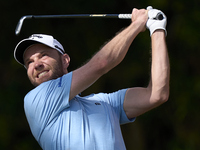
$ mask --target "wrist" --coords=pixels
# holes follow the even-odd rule
[[[166,34],[166,31],[162,29],[158,29],[154,31],[151,36],[153,37],[151,38],[156,37],[160,37],[158,38],[163,37],[165,38]]]
[[[135,30],[139,35],[140,32],[144,32],[146,29],[146,23],[144,22],[145,23],[141,22],[139,22],[135,21],[130,24],[132,25],[130,25],[132,29],[136,29]]]

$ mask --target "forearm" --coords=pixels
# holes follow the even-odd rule
[[[146,24],[148,17],[147,13],[148,11],[144,9],[141,10],[133,9],[132,14],[132,23],[125,29],[117,35],[108,43],[91,59],[92,64],[96,63],[97,65],[101,64],[99,65],[103,68],[102,72],[105,73],[117,65],[122,61],[126,54],[131,44],[135,38],[140,32],[145,31],[146,27]]]
[[[126,28],[118,34],[109,42],[91,59],[91,63],[94,65],[95,64],[100,64],[103,69],[104,74],[120,63],[124,58],[131,44],[135,38],[139,33],[140,32],[139,27],[136,23],[132,22],[134,23],[131,24]]]
[[[148,18],[147,11],[145,10],[141,10],[133,9],[132,16],[132,23],[126,28],[118,34],[109,42],[98,52],[92,57],[90,61],[83,66],[73,72],[72,82],[70,94],[70,98],[72,98],[77,94],[81,92],[87,88],[91,85],[104,74],[106,73],[117,65],[122,61],[126,54],[131,44],[137,35],[142,31],[144,31],[146,22]]]
[[[131,44],[134,39],[138,34],[140,31],[138,26],[134,23],[130,25],[125,29],[117,35],[109,42],[98,52],[92,57],[90,61],[80,68],[74,71],[73,73],[72,84],[70,94],[70,99],[74,97],[77,94],[81,92],[87,88],[103,75],[113,68],[121,62],[125,56]]]
[[[170,70],[169,61],[166,43],[165,38],[165,34],[163,30],[157,30],[156,32],[152,34],[152,59],[151,78],[151,82],[152,98],[155,100],[159,100],[159,102],[165,101],[168,99],[169,93],[169,86]]]

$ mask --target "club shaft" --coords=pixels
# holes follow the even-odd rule
[[[32,15],[32,18],[87,18],[92,17],[99,18],[97,17],[102,18],[119,18],[119,16],[123,15],[121,14],[74,14],[70,15]],[[132,14],[126,14],[127,16]],[[129,18],[123,18],[126,19],[131,19]]]
[[[125,19],[129,19],[131,18],[131,14],[74,14],[70,15],[29,15],[21,17],[16,28],[15,33],[17,36],[20,33],[23,23],[25,19],[42,19],[47,18],[45,19],[52,18],[112,18]]]

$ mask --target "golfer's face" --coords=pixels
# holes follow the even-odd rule
[[[27,69],[27,74],[29,78],[29,79],[34,86],[37,86],[42,83],[49,80],[58,78],[64,74],[63,71],[62,62],[61,57],[57,51],[49,47],[42,44],[35,44],[27,49],[24,54],[24,62]]]

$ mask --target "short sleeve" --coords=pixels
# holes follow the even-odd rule
[[[71,85],[72,76],[72,72],[69,73],[59,78],[45,82],[41,84],[26,95],[24,99],[24,107],[26,116],[30,126],[32,132],[37,141],[42,131],[49,123],[55,119],[60,112],[66,108],[69,107],[69,96]]]
[[[107,94],[103,94],[102,92],[101,97],[101,98],[108,102],[113,108],[119,119],[120,124],[123,124],[133,122],[135,121],[135,118],[129,119],[128,118],[124,110],[124,109],[123,105],[125,96],[127,89],[123,89],[112,93]]]

